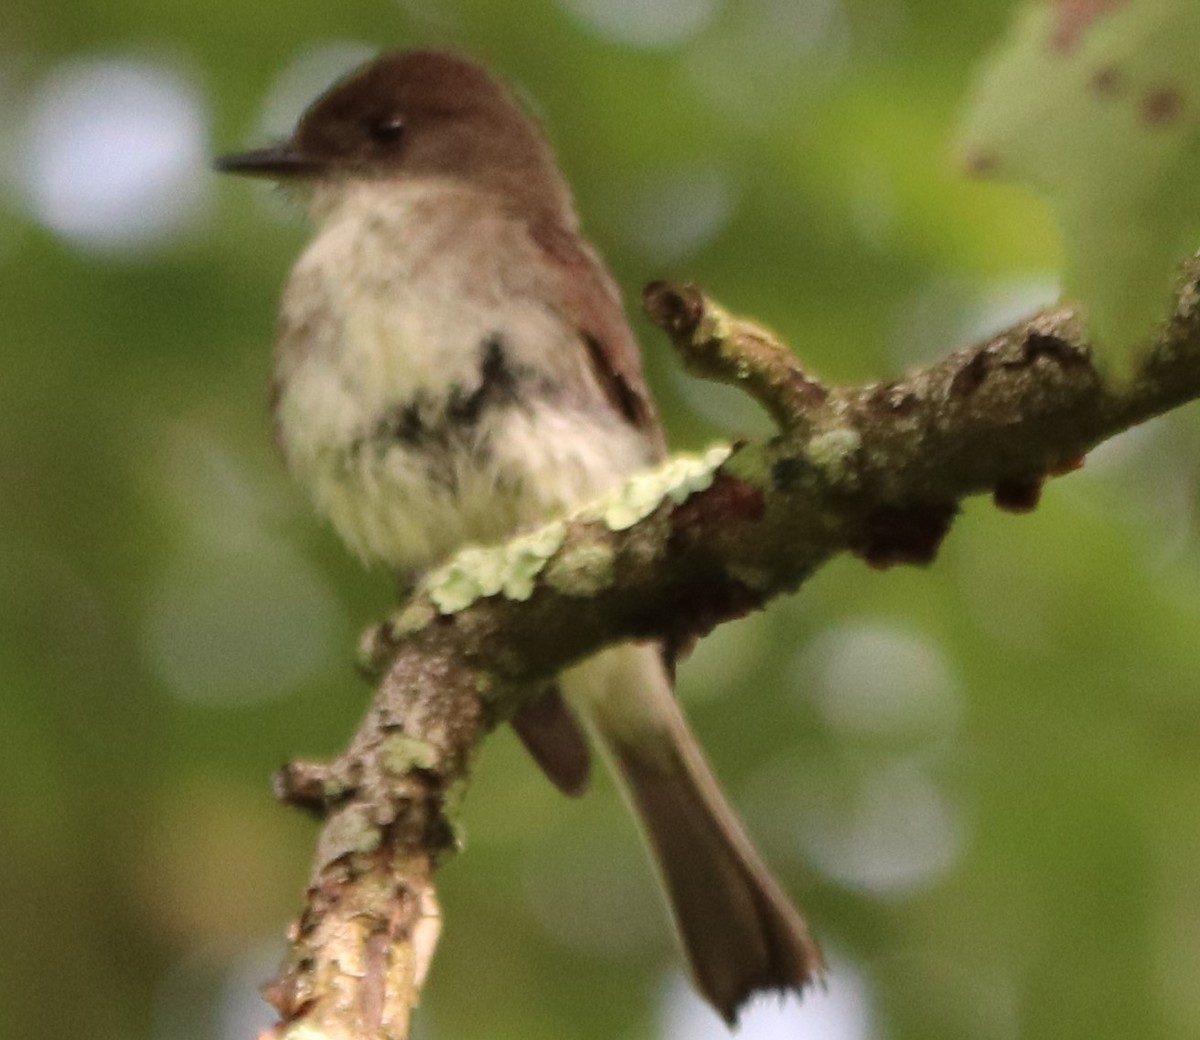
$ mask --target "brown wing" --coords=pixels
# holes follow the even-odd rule
[[[631,424],[643,432],[659,458],[666,452],[663,431],[643,376],[640,352],[626,318],[617,286],[594,250],[574,231],[553,220],[544,219],[531,227],[534,242],[553,262],[551,266],[560,280],[555,296],[562,302],[564,316],[579,333],[594,377],[611,405]]]
[[[511,720],[513,727],[527,750],[558,789],[569,796],[580,796],[587,788],[590,766],[590,753],[586,739],[557,687],[553,687],[542,695],[522,705]]]
[[[554,280],[549,297],[557,301],[566,322],[578,333],[592,377],[612,408],[643,435],[655,458],[666,454],[665,437],[643,376],[640,352],[627,323],[618,288],[596,253],[574,230],[551,218],[534,222],[529,228],[534,244],[548,257]],[[519,737],[549,778],[566,794],[580,794],[586,786],[589,760],[587,745],[578,724],[556,688],[522,708],[512,720]]]

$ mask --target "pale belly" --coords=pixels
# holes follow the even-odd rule
[[[405,573],[426,569],[465,545],[497,543],[518,529],[540,523],[615,486],[648,461],[646,444],[638,433],[607,413],[594,417],[545,404],[498,409],[475,428],[459,430],[447,437],[409,445],[401,439],[331,443],[303,456],[291,455],[292,468],[307,486],[319,512],[326,517],[349,547],[367,564],[381,564]]]

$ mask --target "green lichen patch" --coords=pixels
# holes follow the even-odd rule
[[[854,475],[854,465],[856,456],[862,444],[861,434],[849,427],[835,427],[811,438],[805,446],[804,453],[808,460],[832,481],[837,482],[845,481]]]
[[[461,551],[446,565],[430,575],[425,583],[430,597],[441,614],[452,614],[467,608],[477,600],[501,594],[510,599],[522,601],[531,597],[538,576],[548,561],[561,546],[567,534],[564,521],[555,521],[498,547],[469,547]]]
[[[520,601],[528,599],[532,594],[536,580],[548,561],[561,547],[566,537],[567,529],[564,521],[555,521],[508,543],[504,551],[506,564],[503,583],[503,592],[508,598]]]
[[[717,470],[733,451],[729,445],[717,445],[700,455],[689,454],[673,456],[657,468],[635,474],[623,485],[601,499],[584,507],[575,516],[586,521],[600,521],[611,531],[627,530],[656,511],[665,502],[682,503],[691,495],[711,486]]]
[[[372,681],[377,681],[394,660],[399,646],[403,641],[427,628],[437,613],[425,599],[417,597],[404,604],[385,621],[369,626],[360,636],[357,649],[356,664],[359,672]]]
[[[694,342],[705,345],[715,343],[722,354],[729,355],[733,353],[730,345],[733,340],[733,321],[728,312],[714,305],[708,308],[696,331]]]
[[[427,741],[401,733],[393,733],[386,738],[381,747],[380,760],[384,769],[393,776],[402,776],[416,769],[433,769],[438,763],[437,749]]]
[[[454,614],[481,599],[502,594],[511,600],[524,601],[532,595],[539,576],[566,540],[567,523],[559,519],[497,547],[468,547],[427,578],[425,586],[430,598],[441,614]],[[602,523],[613,532],[631,528],[666,502],[681,503],[691,495],[710,486],[719,467],[727,460],[732,450],[729,445],[718,445],[699,455],[678,455],[654,469],[633,475],[623,486],[574,513],[572,518]],[[571,587],[578,588],[590,581],[605,587],[610,560],[592,550],[583,549],[557,573],[559,582],[569,581],[573,571],[579,580]]]
[[[392,637],[397,640],[403,639],[424,630],[433,619],[435,613],[423,599],[415,597],[388,618]]]
[[[365,808],[354,805],[336,813],[327,820],[322,834],[319,853],[319,867],[351,854],[373,852],[379,845],[381,839],[379,829],[371,820]]]
[[[330,770],[322,786],[322,792],[327,804],[334,802],[344,797],[355,785],[336,770]]]

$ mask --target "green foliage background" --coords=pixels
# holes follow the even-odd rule
[[[350,668],[355,631],[389,604],[387,577],[363,577],[279,471],[264,410],[277,290],[306,233],[260,190],[190,174],[204,196],[180,231],[145,247],[101,248],[47,227],[28,160],[39,107],[67,62],[142,61],[195,88],[204,152],[260,142],[264,96],[298,57],[331,43],[462,46],[487,59],[536,98],[575,186],[586,223],[631,297],[651,277],[693,277],[729,306],[775,326],[818,373],[844,381],[889,376],[1052,298],[1059,249],[1046,211],[1023,191],[961,180],[949,159],[956,114],[978,59],[999,37],[1011,4],[885,0],[676,0],[658,5],[496,0],[251,4],[214,0],[49,0],[5,12],[0,52],[0,864],[0,1036],[175,1040],[248,1036],[266,1019],[252,989],[269,975],[305,880],[314,827],[271,803],[268,774],[288,756],[332,754],[355,725],[366,695]],[[970,502],[933,568],[876,573],[849,559],[825,569],[793,600],[715,634],[682,670],[682,695],[732,795],[834,958],[834,987],[797,1026],[756,1017],[746,1035],[845,1038],[1182,1038],[1200,1035],[1200,547],[1196,535],[1198,425],[1192,409],[1107,446],[1079,473],[1052,483],[1035,514],[1018,519]],[[503,733],[488,745],[468,806],[468,852],[444,872],[445,935],[419,1024],[425,1039],[702,1036],[679,1025],[676,955],[632,826],[607,781],[581,803],[559,799]],[[680,377],[662,340],[640,323],[648,368],[678,447],[766,426],[744,401]],[[694,17],[694,30],[652,46],[622,38],[640,8]],[[608,34],[579,11],[602,7],[617,21]],[[128,155],[93,155],[97,178]]]

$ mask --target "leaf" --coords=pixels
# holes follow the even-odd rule
[[[1156,324],[1169,316],[1174,269],[1200,242],[1200,4],[1193,0],[1056,0],[1026,8],[1018,17],[1010,40],[990,58],[964,120],[964,155],[969,169],[976,174],[1025,181],[1048,195],[1056,209],[1065,244],[1064,292],[1083,306],[1101,365],[1116,375],[1128,374],[1139,345],[1147,340]]]

